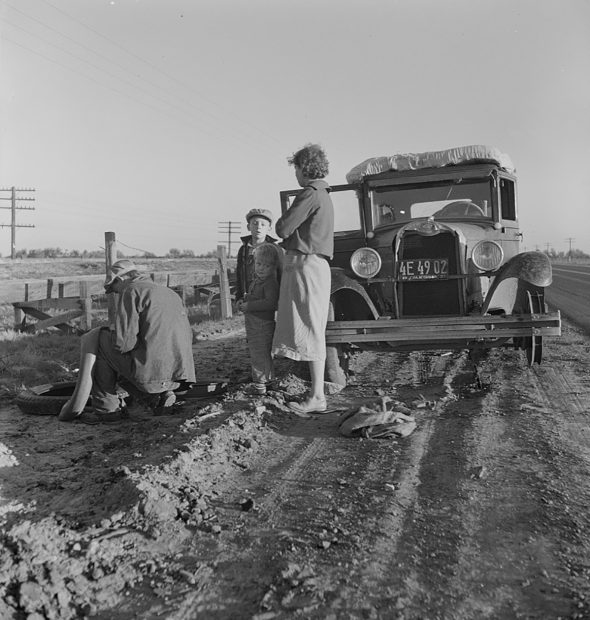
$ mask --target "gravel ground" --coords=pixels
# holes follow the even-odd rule
[[[249,370],[243,330],[214,332],[195,343],[198,376],[230,378],[230,388],[222,398],[190,402],[177,416],[155,417],[136,406],[127,422],[99,427],[58,422],[54,416],[30,416],[11,406],[0,409],[0,617],[8,619],[130,618],[211,619],[351,618],[447,619],[500,618],[590,618],[589,554],[590,444],[588,425],[590,381],[590,339],[577,329],[565,324],[563,337],[546,342],[544,365],[528,369],[522,352],[495,349],[475,366],[465,352],[359,353],[352,358],[353,382],[344,390],[328,397],[332,413],[301,418],[286,410],[285,401],[304,392],[308,384],[298,365],[279,362],[280,389],[261,398],[249,397],[240,381]],[[417,426],[409,436],[384,439],[348,438],[338,432],[345,413],[377,403],[384,395],[410,409]]]

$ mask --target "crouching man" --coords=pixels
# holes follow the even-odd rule
[[[167,287],[155,283],[145,274],[140,273],[131,260],[123,259],[113,264],[105,282],[105,292],[119,294],[113,327],[95,329],[82,336],[80,367],[77,384],[73,396],[62,409],[58,418],[63,421],[79,421],[91,424],[121,420],[123,412],[117,388],[119,383],[131,393],[144,399],[155,412],[161,412],[175,403],[174,389],[182,382],[195,382],[195,371],[192,350],[192,333],[185,308],[179,296]],[[93,411],[83,411],[90,395]]]

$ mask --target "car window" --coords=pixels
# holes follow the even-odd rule
[[[361,215],[357,191],[359,187],[347,185],[332,186],[330,195],[334,208],[334,234],[356,231],[360,231],[362,227]],[[295,198],[302,190],[294,190],[284,191],[280,193],[283,213],[291,206]]]
[[[331,190],[330,194],[334,207],[334,231],[336,235],[339,232],[355,231],[361,229],[361,220],[358,197],[356,192],[352,190],[338,191]]]
[[[490,186],[485,180],[475,183],[470,182],[453,184],[430,185],[418,187],[406,187],[402,186],[373,188],[370,193],[373,221],[375,227],[406,222],[414,219],[434,216],[435,219],[492,218],[492,212]]]
[[[506,179],[502,179],[500,184],[501,206],[501,214],[503,219],[507,220],[516,221],[516,216],[515,191],[514,184],[511,180]]]

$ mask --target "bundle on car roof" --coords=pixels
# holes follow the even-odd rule
[[[469,163],[490,162],[496,164],[508,172],[515,173],[515,168],[509,155],[492,146],[480,145],[468,145],[437,151],[429,151],[418,153],[401,153],[392,155],[369,158],[354,167],[346,174],[347,183],[358,183],[366,176],[388,171],[403,171],[430,168],[441,168],[447,166]]]

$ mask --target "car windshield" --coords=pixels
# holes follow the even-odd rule
[[[421,218],[433,217],[437,220],[475,219],[492,218],[491,188],[489,181],[482,180],[475,182],[460,182],[403,186],[385,186],[371,188],[370,193],[374,227],[400,223]]]

